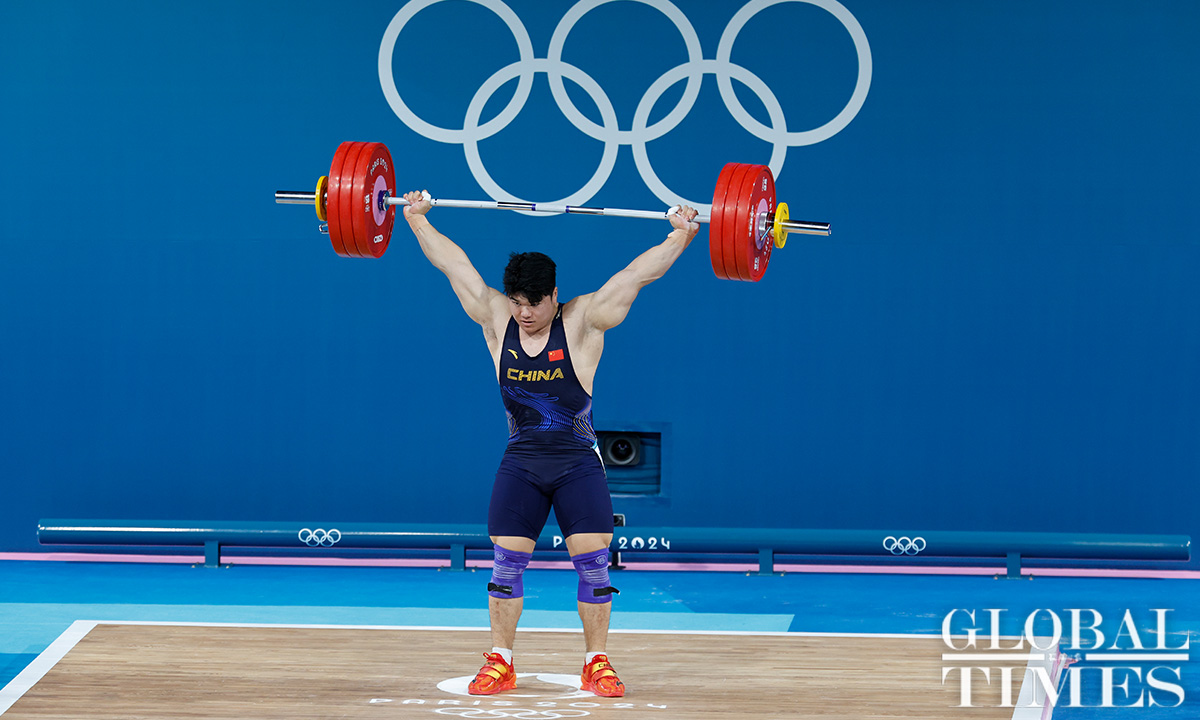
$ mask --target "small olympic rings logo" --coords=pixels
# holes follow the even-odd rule
[[[894,555],[915,555],[926,549],[927,544],[924,538],[920,537],[909,538],[903,536],[899,538],[889,536],[883,539],[883,548]]]
[[[519,708],[501,708],[493,709],[458,707],[436,708],[436,713],[448,715],[454,715],[466,718],[517,718],[527,720],[558,720],[562,718],[572,718],[590,715],[587,711],[575,709],[565,709],[539,710]]]
[[[596,81],[578,67],[562,61],[563,47],[572,28],[587,13],[614,0],[579,0],[564,15],[553,32],[545,58],[535,57],[529,33],[514,11],[501,0],[470,0],[492,11],[508,26],[517,44],[519,59],[493,73],[472,96],[461,129],[439,127],[425,121],[409,108],[400,96],[393,73],[393,52],[402,29],[418,12],[443,0],[409,0],[392,19],[383,35],[377,65],[383,92],[394,113],[412,130],[439,143],[462,144],[469,168],[484,192],[497,201],[529,202],[502,188],[486,171],[477,144],[507,127],[526,105],[536,73],[546,73],[553,98],[564,116],[580,131],[605,145],[598,168],[587,183],[574,193],[551,203],[582,206],[605,185],[615,165],[620,145],[631,145],[636,166],[648,189],[666,205],[689,204],[706,214],[711,212],[711,204],[682,198],[659,179],[649,161],[646,144],[674,130],[693,109],[704,75],[715,75],[721,98],[734,119],[752,135],[773,145],[768,165],[776,179],[781,174],[788,148],[816,144],[837,134],[853,120],[865,102],[872,76],[872,58],[865,32],[854,16],[836,0],[751,0],[732,17],[720,37],[715,58],[705,58],[698,35],[685,14],[669,0],[636,0],[661,12],[676,26],[684,41],[688,60],[664,73],[651,84],[637,105],[630,130],[620,130],[612,102]],[[845,27],[853,41],[858,59],[858,75],[852,95],[839,113],[818,128],[789,132],[782,108],[771,88],[751,71],[730,61],[733,46],[744,25],[762,10],[782,2],[800,2],[814,5],[830,13]],[[771,126],[765,126],[746,111],[732,88],[734,78],[756,95],[767,111]],[[512,98],[497,116],[480,125],[483,109],[495,92],[515,77],[519,82]],[[602,123],[598,125],[578,110],[564,88],[564,76],[587,93],[599,111]],[[650,125],[649,119],[656,102],[670,88],[686,78],[686,86],[678,104],[664,117]]]
[[[321,546],[328,547],[333,545],[340,541],[342,535],[339,530],[335,528],[327,531],[321,528],[316,529],[302,528],[298,534],[298,539],[303,543],[311,547],[316,547]]]

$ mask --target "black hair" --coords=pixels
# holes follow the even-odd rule
[[[536,252],[518,253],[510,253],[510,259],[505,269],[503,279],[504,293],[510,297],[521,294],[532,304],[540,302],[543,297],[551,295],[556,286],[556,266],[553,260],[543,253]]]

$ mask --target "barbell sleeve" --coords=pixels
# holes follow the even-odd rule
[[[312,205],[316,199],[316,192],[307,191],[275,191],[275,203],[281,204]]]
[[[831,223],[806,221],[795,221],[787,220],[780,223],[781,227],[788,231],[788,233],[794,233],[808,235],[827,236],[831,236]]]
[[[430,198],[432,206],[466,209],[490,209],[520,211],[554,214],[576,214],[643,219],[665,219],[673,209],[666,211],[649,211],[614,208],[599,208],[542,203],[440,199]],[[788,220],[780,223],[781,227],[791,233],[826,236],[831,235],[831,225],[827,223]],[[275,191],[276,204],[312,205],[316,199],[316,193],[309,191]],[[385,205],[396,206],[405,206],[409,204],[402,196],[384,196]],[[705,215],[698,215],[694,220],[699,223],[709,223],[711,218]],[[768,217],[768,223],[773,222],[773,217]]]

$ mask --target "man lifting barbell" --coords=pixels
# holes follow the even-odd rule
[[[581,678],[582,688],[601,696],[623,697],[625,688],[605,655],[613,589],[608,582],[609,547],[613,531],[612,505],[592,423],[591,398],[594,377],[603,349],[605,332],[623,322],[640,290],[663,275],[698,233],[697,210],[685,206],[669,216],[672,230],[662,243],[642,253],[595,292],[560,303],[553,260],[540,253],[513,253],[505,270],[502,293],[488,286],[460,247],[432,226],[425,215],[433,206],[427,194],[407,193],[404,214],[428,260],[446,275],[467,314],[480,325],[493,360],[509,422],[510,439],[494,481],[487,524],[494,547],[493,575],[488,586],[492,650],[468,690],[471,694],[494,694],[517,686],[512,651],[523,604],[522,576],[552,506],[579,578],[577,604],[584,630],[586,653]]]
[[[776,203],[774,177],[767,165],[727,163],[717,178],[709,217],[685,206],[662,212],[509,201],[434,200],[426,193],[395,194],[395,164],[382,143],[344,142],[335,151],[328,176],[319,177],[315,191],[276,191],[276,203],[312,204],[338,256],[380,258],[389,246],[396,206],[400,205],[427,258],[447,276],[466,313],[481,325],[493,359],[509,419],[510,439],[494,483],[489,513],[489,534],[495,547],[493,575],[488,587],[493,650],[469,687],[470,694],[492,694],[516,687],[512,650],[523,602],[522,576],[552,505],[579,577],[578,604],[587,646],[581,687],[602,696],[623,696],[624,688],[605,655],[612,592],[608,576],[608,547],[613,533],[612,506],[592,424],[590,391],[603,347],[604,332],[622,322],[641,288],[662,276],[692,241],[702,223],[709,223],[709,256],[717,278],[758,282],[766,271],[773,248],[783,248],[788,234],[830,235],[830,224],[790,220],[786,203]],[[554,263],[541,253],[513,254],[505,271],[503,294],[487,286],[460,247],[435,230],[424,215],[434,206],[671,220],[672,231],[663,243],[645,252],[593,293],[559,304]]]

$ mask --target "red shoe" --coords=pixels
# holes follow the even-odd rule
[[[622,697],[625,692],[624,684],[620,681],[604,653],[595,656],[590,663],[585,664],[581,676],[581,689],[592,692],[598,696],[611,697]]]
[[[515,688],[517,676],[513,665],[507,664],[499,653],[485,653],[484,656],[487,661],[467,688],[470,695],[490,695]]]

